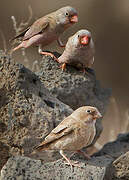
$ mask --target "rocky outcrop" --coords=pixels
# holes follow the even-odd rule
[[[104,145],[104,147],[98,152],[93,155],[95,157],[99,157],[103,156],[111,158],[113,158],[112,167],[108,173],[107,174],[105,178],[108,180],[128,180],[129,178],[129,133],[125,133],[127,134],[120,134],[116,140],[117,141],[110,142]],[[111,179],[110,174],[112,174],[112,178]]]
[[[88,69],[86,74],[78,70],[71,66],[67,65],[66,70],[67,71],[61,71],[60,66],[61,65],[56,62],[50,57],[43,56],[41,61],[40,64],[40,71],[36,73],[40,78],[46,88],[55,96],[61,101],[66,104],[70,106],[72,109],[76,109],[81,106],[87,105],[91,105],[96,107],[103,113],[105,112],[107,103],[109,102],[109,98],[111,95],[111,89],[107,88],[108,89],[100,87],[100,83],[97,79],[96,81],[96,76],[94,70],[92,69]],[[54,54],[58,57],[60,55],[57,53]]]
[[[33,147],[40,143],[43,139],[51,130],[57,126],[57,124],[74,111],[68,106],[64,104],[57,99],[51,96],[49,92],[40,81],[39,77],[29,70],[22,65],[17,63],[14,63],[12,59],[1,52],[0,57],[0,118],[0,160],[1,158],[0,165],[1,168],[7,160],[9,156],[14,155],[24,155],[29,156],[33,149]],[[43,157],[48,160],[45,153],[45,156],[40,155],[40,160]]]
[[[60,159],[60,156],[58,152],[46,152],[31,154],[35,146],[39,144],[50,131],[54,128],[67,116],[72,113],[71,107],[75,109],[79,106],[86,105],[92,105],[97,106],[103,115],[109,99],[110,94],[109,90],[103,89],[99,86],[93,73],[87,76],[72,67],[68,67],[67,72],[62,72],[57,63],[47,57],[43,57],[43,61],[46,71],[41,65],[41,72],[34,73],[20,64],[14,62],[12,58],[6,55],[1,50],[0,55],[0,117],[1,115],[0,124],[0,168],[2,168],[7,161],[9,157],[11,157],[8,162],[12,162],[12,167],[10,167],[10,172],[14,172],[14,167],[18,167],[19,175],[25,172],[25,178],[31,176],[30,174],[32,170],[30,164],[35,164],[34,172],[38,171],[35,168],[41,167],[45,168],[52,169],[54,164],[56,170],[52,170],[52,174],[56,173],[60,175],[60,177],[65,173],[70,171],[69,167],[63,165],[63,160],[56,161],[54,160]],[[95,170],[94,165],[92,165],[92,159],[88,172],[84,169],[87,168],[86,161],[82,158],[83,173],[89,173],[96,171],[96,173],[100,172],[99,177],[107,170],[111,161],[106,161],[102,168],[99,167]],[[96,122],[97,130],[97,134],[94,143],[99,136],[102,130],[101,120]],[[71,104],[67,103],[72,107],[64,104],[66,99],[70,99],[73,94],[73,101]],[[9,173],[2,170],[2,178]],[[24,165],[24,162],[26,165],[22,172],[19,168]],[[41,170],[44,175],[41,176],[45,178],[44,171]],[[63,167],[64,168],[60,171],[59,167]],[[61,98],[61,93],[65,96]],[[97,163],[101,160],[96,159]],[[80,173],[77,178],[82,176]],[[76,169],[78,173],[81,170]],[[26,177],[26,169],[28,174]],[[43,162],[44,166],[40,163]],[[78,98],[80,93],[80,99]],[[55,94],[57,98],[53,96]],[[21,163],[21,166],[17,165]],[[46,170],[46,173],[50,174]]]
[[[129,179],[129,150],[128,152],[122,155],[117,159],[113,162],[113,164],[115,171],[114,176],[114,180],[116,179],[127,180]]]
[[[78,155],[75,155],[72,159],[73,161],[77,160],[79,162],[80,168],[78,167],[74,167],[74,171],[72,173],[70,166],[68,166],[63,162],[65,161],[61,159],[57,161],[46,163],[44,163],[39,160],[34,160],[27,157],[23,157],[19,156],[11,157],[2,169],[1,172],[1,180],[8,180],[9,178],[14,179],[34,180],[36,179],[40,180],[45,179],[50,180],[57,180],[61,179],[63,180],[67,179],[71,179],[92,180],[90,179],[99,180],[111,180],[122,179],[126,180],[129,179],[128,170],[128,154],[127,152],[124,156],[120,156],[120,154],[122,154],[128,151],[129,151],[129,134],[124,134],[120,136],[119,136],[116,141],[106,144],[101,151],[93,155],[93,156],[90,161],[89,159],[88,161],[84,159],[85,158]],[[121,168],[121,174],[120,172],[119,174],[120,170]],[[122,169],[123,166],[123,171]]]
[[[79,161],[80,168],[76,167],[75,169],[74,167],[74,172],[72,172],[70,167],[64,164],[64,160],[58,160],[57,162],[53,162],[44,164],[42,164],[40,160],[34,160],[26,157],[16,156],[15,157],[11,157],[1,171],[1,180],[8,180],[9,178],[14,179],[34,180],[38,179],[39,180],[45,180],[43,179],[50,180],[56,180],[75,179],[88,180],[92,179],[97,180],[103,180],[104,177],[107,169],[108,169],[110,164],[111,164],[111,160],[107,159],[103,157],[100,157],[92,160],[87,163],[86,161],[82,160]],[[102,163],[99,162],[104,162]]]
[[[36,73],[40,78],[44,85],[51,93],[53,95],[59,99],[62,102],[70,106],[74,110],[81,106],[88,105],[94,106],[98,108],[102,114],[103,115],[104,115],[107,105],[109,101],[109,97],[111,96],[111,89],[107,88],[108,89],[100,87],[100,83],[97,79],[96,81],[96,76],[94,70],[88,69],[88,73],[84,74],[84,73],[71,66],[67,66],[66,71],[62,72],[60,68],[60,64],[54,61],[51,57],[47,57],[47,59],[44,55],[43,57],[40,64],[40,71]],[[96,136],[93,142],[93,145],[99,137],[102,131],[102,124],[101,119],[99,119],[96,124],[97,130]],[[57,53],[54,54],[58,57],[60,55]]]

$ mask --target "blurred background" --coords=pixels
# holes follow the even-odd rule
[[[112,88],[112,95],[110,104],[106,113],[103,121],[104,129],[103,133],[98,142],[102,145],[108,141],[111,141],[115,139],[118,133],[125,132],[129,130],[129,113],[128,115],[129,107],[129,0],[107,0],[109,1],[101,0],[60,0],[46,0],[48,1],[42,0],[21,0],[23,1],[13,0],[10,1],[6,0],[1,0],[0,11],[0,49],[8,49],[11,47],[9,41],[15,34],[11,17],[11,16],[15,16],[16,20],[18,26],[22,20],[24,22],[28,20],[30,14],[28,8],[30,5],[32,10],[32,14],[31,23],[38,18],[51,12],[64,6],[70,5],[76,8],[78,12],[79,16],[79,22],[67,30],[63,35],[62,39],[66,41],[69,36],[73,34],[80,29],[85,28],[91,31],[96,48],[94,68],[96,72],[97,79],[101,81],[101,85],[104,87],[108,87]],[[37,48],[32,48],[26,49],[26,55],[29,60],[29,65],[23,58],[21,50],[17,51],[13,56],[15,60],[20,62],[32,69],[32,64],[35,60],[39,60],[41,57],[37,52]],[[53,43],[49,49],[53,51],[57,50],[61,53],[63,49],[57,47],[57,43]],[[31,55],[33,50],[33,56]],[[48,49],[47,47],[44,49]]]

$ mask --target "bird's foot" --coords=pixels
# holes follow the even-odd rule
[[[80,168],[79,162],[77,161],[71,162],[68,158],[67,162],[65,162],[66,165],[70,165],[71,169],[72,173],[73,171],[73,167],[79,167]]]
[[[64,150],[60,150],[60,153],[66,161],[65,165],[66,163],[68,163],[66,164],[71,166],[71,170],[73,173],[73,168],[74,166],[79,167],[81,167],[77,164],[79,163],[77,162],[72,163],[70,159],[66,157],[63,151]]]
[[[88,73],[85,68],[81,69],[80,72],[82,72],[84,74],[88,75]]]
[[[62,70],[63,71],[67,70],[66,69],[66,63],[63,63],[60,67]]]
[[[59,62],[57,57],[53,54],[49,52],[43,52],[43,51],[39,53],[42,55],[44,55],[52,57],[55,61]]]

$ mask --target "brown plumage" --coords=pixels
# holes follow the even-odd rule
[[[101,117],[101,115],[97,108],[89,106],[83,106],[74,111],[71,115],[66,118],[54,129],[51,132],[40,145],[35,148],[35,149],[39,151],[48,150],[60,150],[60,153],[72,167],[74,164],[64,155],[63,151],[78,151],[84,147],[85,147],[92,143],[96,133],[95,125],[96,119]]]
[[[20,44],[11,51],[13,52],[21,48],[27,48],[33,45],[39,46],[39,53],[42,54],[52,55],[45,52],[44,51],[43,53],[41,48],[51,43],[56,40],[60,46],[64,46],[61,41],[60,39],[60,35],[69,27],[78,21],[78,18],[77,11],[73,8],[69,6],[67,6],[62,8],[43,17],[42,17],[34,22],[31,26],[26,29],[20,34],[14,37],[12,40],[16,39],[20,37],[22,38],[22,40],[21,44]]]
[[[71,36],[68,40],[65,49],[62,55],[58,58],[58,62],[63,64],[62,66],[62,70],[64,70],[67,64],[73,65],[74,66],[85,71],[85,68],[91,68],[92,65],[94,61],[94,51],[95,53],[94,44],[91,35],[91,34],[88,30],[84,29],[77,31],[73,36]]]

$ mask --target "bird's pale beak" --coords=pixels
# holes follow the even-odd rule
[[[71,23],[77,23],[78,21],[78,17],[79,16],[75,15],[71,17],[70,20]]]
[[[100,112],[97,112],[96,117],[97,118],[102,118],[102,116]]]
[[[81,37],[80,43],[83,45],[87,45],[89,42],[89,37],[88,36],[85,36]]]
[[[102,118],[102,116],[100,112],[98,112],[93,115],[93,120],[95,120],[99,118]]]
[[[98,118],[102,118],[102,115],[99,111],[98,114]]]

